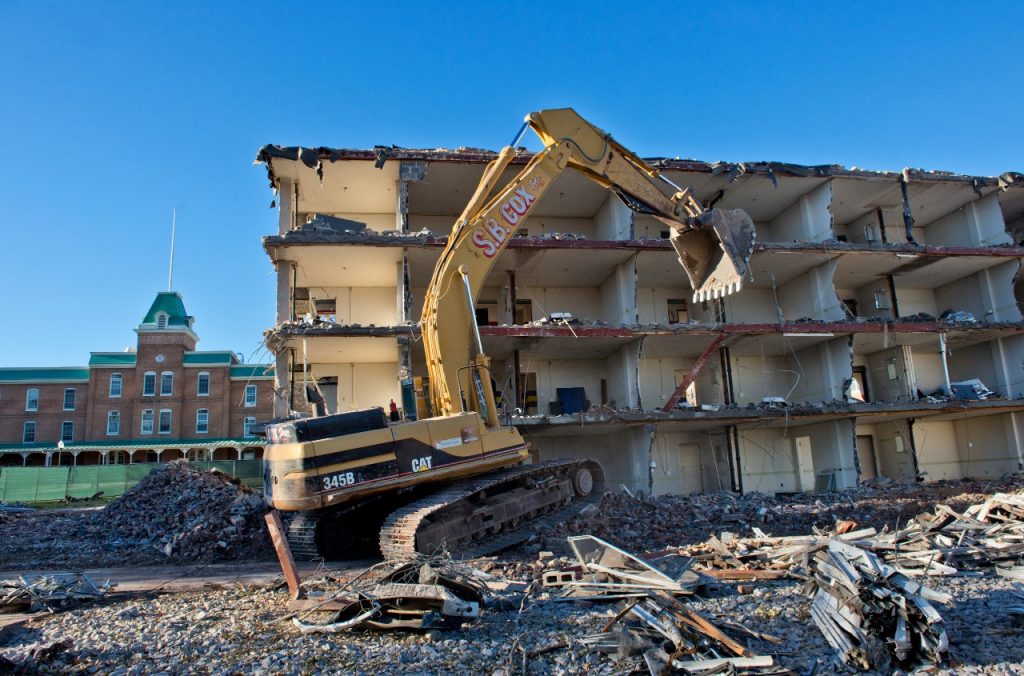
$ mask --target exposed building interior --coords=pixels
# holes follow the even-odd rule
[[[1020,307],[1024,284],[1018,278],[1024,246],[1024,182],[1018,174],[978,177],[912,170],[897,173],[766,163],[731,164],[657,159],[651,163],[706,204],[746,210],[755,222],[759,238],[742,293],[697,304],[662,222],[632,212],[614,195],[571,171],[560,176],[497,262],[477,305],[477,319],[505,415],[530,440],[535,458],[591,457],[604,464],[610,484],[661,495],[724,490],[777,493],[850,488],[870,479],[923,480],[995,477],[1024,468],[1024,327]],[[279,231],[263,240],[277,273],[277,324],[266,332],[277,358],[278,415],[309,410],[305,385],[316,383],[330,413],[395,404],[402,416],[428,415],[422,390],[429,387],[417,325],[428,280],[450,230],[494,154],[482,150],[307,149],[266,146],[257,159],[266,164],[279,213]],[[523,150],[506,173],[509,180],[530,156]]]

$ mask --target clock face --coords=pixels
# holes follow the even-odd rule
[[[155,361],[158,363],[163,363],[165,359],[164,355],[160,354],[156,354]]]

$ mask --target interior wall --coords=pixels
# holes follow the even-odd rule
[[[538,413],[548,414],[550,410],[550,402],[558,401],[557,388],[584,387],[587,399],[594,405],[600,405],[600,381],[606,377],[605,360],[547,360],[530,362],[525,357],[521,359],[521,371],[526,372],[535,372],[537,377]]]
[[[1019,445],[1014,427],[1013,414],[1000,414],[981,417],[971,416],[953,422],[960,451],[960,459],[963,476],[973,478],[995,478],[1020,469]]]
[[[995,341],[988,342],[949,351],[947,359],[951,382],[955,382],[979,378],[989,389],[998,390],[1004,393],[1003,380],[996,356],[992,351],[997,345]]]
[[[648,410],[661,407],[673,393],[676,387],[675,371],[680,370],[689,370],[695,360],[691,358],[679,358],[675,359],[644,359],[640,361],[639,377],[641,398]]]
[[[734,393],[737,405],[743,406],[749,403],[761,403],[764,397],[788,397],[794,389],[800,378],[799,372],[791,368],[788,358],[767,356],[765,357],[731,357],[731,367]]]
[[[926,395],[930,395],[945,387],[944,373],[941,354],[935,353],[923,353],[917,350],[912,350],[913,366],[918,390]]]
[[[739,446],[740,468],[744,493],[759,492],[769,494],[784,492],[800,492],[800,486],[793,438],[799,436],[793,431],[787,432],[777,429],[741,429],[739,433]]]
[[[692,303],[692,292],[689,288],[673,287],[642,287],[637,289],[637,308],[640,324],[669,324],[667,300],[672,299],[681,299],[687,301],[688,317],[693,320],[700,311],[699,304]]]
[[[627,240],[631,238],[632,221],[633,213],[618,197],[610,193],[594,217],[594,229],[596,238],[603,240]]]
[[[857,486],[857,478],[853,429],[849,420],[834,420],[811,425],[804,425],[790,429],[789,433],[791,437],[810,436],[815,476],[832,474],[836,491]]]
[[[576,319],[603,320],[614,324],[614,320],[605,317],[601,290],[597,288],[577,287],[537,287],[517,286],[516,295],[519,300],[532,300],[534,321],[555,312],[570,312]]]
[[[636,275],[635,265],[636,256],[631,259],[615,267],[610,275],[600,286],[601,313],[599,319],[614,325],[636,325],[637,319]]]
[[[604,360],[604,366],[607,374],[609,402],[614,402],[618,408],[639,408],[642,400],[643,406],[648,406],[646,398],[641,400],[638,381],[639,373],[638,365],[639,361],[638,353],[642,344],[642,339],[624,346],[614,354]]]
[[[940,246],[994,246],[1013,242],[1007,233],[997,193],[991,193],[964,206],[930,223],[925,227],[930,244]]]
[[[937,304],[934,291],[930,289],[906,288],[900,288],[900,278],[896,276],[895,281],[897,305],[902,316],[908,316],[923,313],[938,318],[941,313]]]
[[[872,401],[881,402],[911,401],[916,400],[917,382],[909,349],[904,346],[896,346],[887,350],[880,351],[866,356],[868,384],[871,395]],[[888,364],[891,359],[895,371],[896,379],[890,378]]]
[[[831,182],[827,182],[808,193],[801,196],[797,201],[768,223],[763,236],[759,231],[759,237],[762,241],[791,242],[803,241],[810,242],[820,242],[832,239],[832,220],[830,207],[832,198]]]
[[[837,321],[846,318],[835,290],[833,279],[837,261],[833,259],[813,268],[806,273],[778,287],[778,298],[785,320],[794,320],[804,318],[831,321]]]
[[[917,419],[913,426],[914,440],[919,470],[926,476],[926,480],[930,481],[960,479],[964,476],[959,447],[954,422],[946,420],[937,421]]]
[[[399,366],[397,362],[391,363],[353,363],[313,364],[311,371],[314,378],[337,377],[336,403],[334,407],[328,407],[332,411],[343,412],[379,406],[388,411],[389,401],[394,399],[397,404],[401,402],[399,378]],[[301,383],[301,374],[298,374],[297,382]]]
[[[657,431],[651,449],[651,464],[652,494],[688,494],[698,484],[701,492],[727,491],[731,489],[728,459],[728,446],[725,434],[669,432]],[[697,446],[696,458],[680,458],[680,444]],[[698,476],[682,476],[687,472]]]
[[[777,323],[779,319],[778,309],[772,289],[755,288],[747,286],[743,288],[742,292],[727,296],[724,300],[727,322],[751,324],[756,323]],[[713,313],[704,320],[707,321],[713,320]],[[713,306],[710,302],[709,308]]]
[[[915,470],[909,425],[906,420],[889,421],[874,424],[874,442],[879,474],[893,480],[909,480],[915,478]],[[903,440],[903,450],[899,452],[896,440],[897,435]]]
[[[797,354],[788,358],[790,368],[799,372],[801,376],[791,397],[791,401],[824,402],[843,399],[843,385],[852,375],[852,366],[847,338],[839,338],[795,352]]]

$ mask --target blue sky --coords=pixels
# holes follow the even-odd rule
[[[408,147],[499,146],[510,141],[525,112],[570,105],[639,154],[735,161],[770,160],[897,170],[907,166],[988,175],[1024,169],[1024,88],[1020,52],[1024,30],[1024,3],[633,3],[377,3],[185,2],[97,3],[0,0],[0,118],[5,158],[0,164],[0,225],[3,235],[0,366],[85,364],[90,351],[124,349],[157,291],[166,289],[171,210],[179,209],[174,285],[195,317],[201,349],[231,349],[252,356],[274,318],[274,273],[258,239],[277,227],[264,169],[251,164],[261,144],[362,147],[389,143]]]

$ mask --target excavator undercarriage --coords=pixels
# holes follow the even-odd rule
[[[415,490],[406,496],[409,501],[392,511],[397,502],[393,498],[347,508],[296,513],[290,521],[287,533],[292,552],[298,559],[325,558],[359,558],[379,553],[388,559],[405,559],[417,554],[433,554],[443,550],[457,552],[459,556],[470,557],[489,555],[524,541],[534,533],[551,527],[600,502],[605,486],[604,472],[599,464],[591,460],[555,460],[539,464],[511,467],[451,483],[438,491],[417,497]]]

